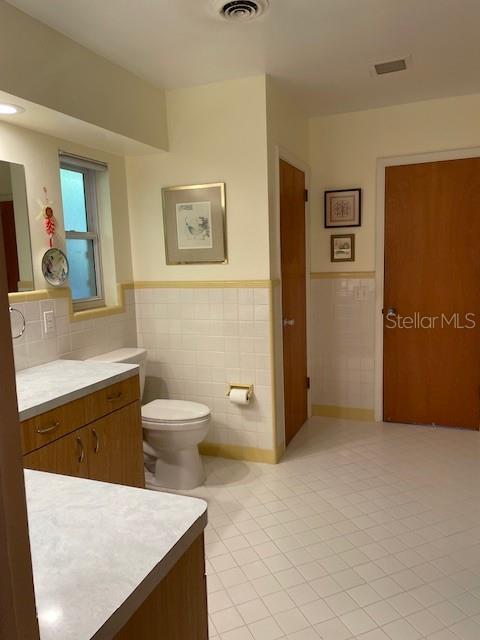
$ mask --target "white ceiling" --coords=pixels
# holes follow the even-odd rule
[[[480,0],[271,0],[271,11],[256,22],[239,24],[227,23],[212,15],[209,0],[9,0],[11,4],[58,30],[87,47],[161,87],[170,88],[202,84],[269,72],[298,97],[299,102],[309,115],[335,113],[446,96],[480,92]],[[409,70],[389,76],[371,77],[369,70],[371,63],[412,55],[413,64]]]

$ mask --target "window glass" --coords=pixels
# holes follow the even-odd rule
[[[97,285],[95,272],[94,249],[94,240],[78,239],[71,238],[66,240],[66,246],[70,269],[69,274],[69,281],[72,292],[72,299],[79,300],[97,297]]]
[[[85,193],[85,184],[83,172],[62,168],[60,170],[61,187],[65,228],[68,231],[84,232],[88,231],[87,213]]]

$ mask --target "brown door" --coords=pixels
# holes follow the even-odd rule
[[[283,327],[284,396],[285,406],[285,421],[286,443],[288,444],[304,424],[308,417],[307,400],[307,352],[306,329],[306,261],[305,238],[305,174],[281,159],[280,164],[280,220],[281,244]]]
[[[384,329],[384,417],[386,421],[439,425],[478,429],[480,422],[480,262],[478,246],[480,235],[480,157],[460,160],[391,167],[386,170]]]
[[[88,478],[88,453],[87,449],[88,443],[88,434],[85,428],[76,431],[24,456],[23,461],[25,468],[71,476]]]
[[[85,428],[88,432],[88,462],[90,479],[144,488],[144,474],[140,409],[139,403],[135,402],[104,417]]]
[[[0,205],[1,222],[3,231],[3,237],[5,256],[7,271],[7,283],[9,292],[18,292],[18,283],[20,278],[19,274],[18,255],[17,251],[16,234],[13,201],[2,201]]]

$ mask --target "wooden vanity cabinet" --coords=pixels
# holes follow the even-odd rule
[[[139,379],[135,376],[22,423],[23,463],[26,468],[144,488],[144,474]]]
[[[26,468],[85,478],[89,478],[88,466],[83,439],[80,430],[62,437],[55,441],[43,447],[24,456],[23,460],[25,469]]]
[[[142,433],[139,402],[135,402],[112,413],[84,428],[88,433],[87,437],[89,478],[95,480],[103,481],[132,486],[139,486],[144,487],[144,474]]]

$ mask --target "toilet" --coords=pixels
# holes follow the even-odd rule
[[[199,453],[198,446],[207,435],[210,418],[210,410],[206,405],[188,401],[164,399],[157,399],[141,407],[144,441],[144,451],[147,468],[153,468],[155,474],[147,479],[147,486],[154,489],[188,490],[200,486],[205,480],[203,465]],[[143,395],[145,382],[147,351],[141,348],[122,348],[88,359],[96,361],[135,364],[139,365],[141,398]]]

